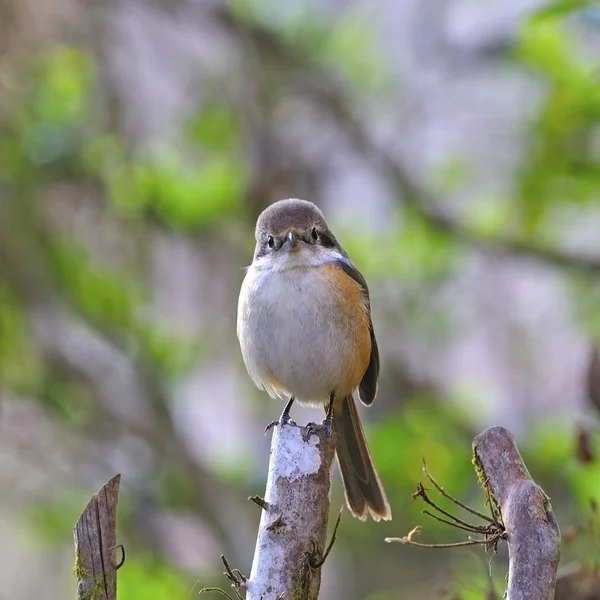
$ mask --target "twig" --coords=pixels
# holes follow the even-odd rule
[[[434,486],[440,494],[470,513],[492,524],[496,524],[495,520],[471,507],[463,503],[446,492],[444,488],[440,486],[430,473],[427,466],[425,459],[423,459],[423,471],[429,480]]]
[[[267,502],[260,496],[256,495],[252,495],[247,499],[252,502],[262,509],[267,511],[269,507]]]
[[[343,512],[343,506],[339,512],[336,521],[332,535],[331,539],[327,547],[321,560],[312,563],[311,566],[314,568],[320,568],[325,562],[336,540],[337,534],[338,529],[341,521],[341,517]]]
[[[491,546],[496,551],[498,542],[505,537],[504,527],[500,521],[495,521],[462,503],[443,490],[443,489],[428,472],[425,461],[423,461],[423,469],[428,478],[439,492],[443,496],[475,516],[481,517],[486,521],[487,525],[476,525],[466,522],[436,505],[429,497],[422,483],[417,483],[417,491],[412,495],[413,499],[419,498],[448,519],[424,509],[423,513],[445,524],[461,530],[484,535],[481,539],[468,538],[462,541],[449,543],[439,543],[429,544],[414,542],[412,538],[421,532],[421,527],[417,526],[406,536],[402,538],[385,538],[389,542],[397,542],[424,548],[452,548],[466,546],[481,545],[485,546],[486,552]]]
[[[210,592],[217,592],[226,597],[230,600],[233,600],[230,595],[220,588],[214,587],[206,587],[208,588],[203,588],[199,590],[198,595],[201,595]]]
[[[231,583],[231,587],[239,600],[243,600],[243,596],[241,595],[240,590],[245,587],[247,579],[238,569],[233,569],[230,565],[226,557],[222,554],[220,557],[223,564],[225,568],[224,574]],[[219,589],[219,591],[224,592]]]
[[[442,518],[427,510],[423,510],[422,513],[427,515],[439,521],[440,522],[456,528],[471,532],[478,531],[480,528],[476,526],[470,527],[464,526],[459,523]]]
[[[223,554],[220,557],[224,565],[225,569],[224,575],[233,583],[241,587],[242,587],[247,580],[247,578],[243,575],[239,569],[233,569],[230,565],[227,559]]]
[[[122,554],[122,555],[121,559],[118,564],[115,565],[115,569],[118,570],[125,564],[126,557],[125,548],[123,544],[120,544],[115,547],[115,549],[119,548],[121,550]]]
[[[386,543],[400,543],[405,545],[409,545],[422,548],[427,548],[444,549],[478,545],[489,546],[494,546],[503,538],[503,533],[500,532],[490,538],[476,539],[469,538],[464,541],[448,543],[436,543],[430,544],[414,542],[407,536],[402,538],[392,537],[385,538]]]
[[[464,521],[453,515],[447,511],[437,506],[427,495],[424,487],[420,482],[417,486],[417,491],[413,494],[413,498],[421,498],[428,504],[434,508],[439,512],[449,518],[457,524],[456,526],[472,532],[482,533],[486,531],[485,527],[474,525]]]

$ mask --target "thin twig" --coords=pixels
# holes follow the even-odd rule
[[[206,587],[208,588],[204,588],[200,589],[198,594],[201,595],[205,593],[212,592],[217,592],[228,598],[229,600],[233,600],[230,595],[220,588],[214,587]]]
[[[385,538],[386,543],[401,543],[401,544],[424,548],[452,548],[468,546],[481,545],[485,546],[494,545],[503,537],[503,533],[499,533],[488,539],[474,539],[470,538],[465,541],[441,544],[429,544],[414,542],[407,537],[401,538]]]
[[[438,484],[428,470],[425,459],[423,459],[423,465],[422,469],[424,473],[440,494],[470,513],[492,524],[497,525],[497,521],[463,503],[446,492],[443,487]]]
[[[491,546],[496,552],[498,541],[505,538],[505,531],[501,522],[496,522],[454,498],[443,489],[428,472],[426,464],[423,459],[423,471],[439,493],[457,505],[474,515],[482,518],[488,524],[484,525],[474,525],[462,520],[436,505],[429,497],[422,483],[417,483],[417,490],[413,495],[413,499],[420,498],[438,512],[449,519],[444,518],[426,509],[422,512],[440,522],[462,530],[483,535],[483,539],[474,539],[470,537],[465,541],[437,544],[426,544],[413,541],[413,537],[421,532],[421,526],[415,527],[408,535],[402,538],[386,538],[386,542],[397,542],[424,548],[453,548],[466,546],[483,545],[487,549]]]
[[[224,555],[221,555],[220,557],[225,567],[226,571],[224,575],[228,577],[232,582],[241,586],[247,579],[238,569],[232,569],[228,561]]]
[[[427,515],[443,523],[465,531],[468,531],[472,533],[496,533],[494,532],[490,532],[488,529],[489,526],[484,526],[478,527],[476,526],[472,528],[461,525],[455,522],[450,521],[436,515],[427,510],[423,510],[422,513]]]
[[[413,498],[415,499],[420,497],[428,504],[434,508],[439,512],[444,515],[471,531],[479,531],[476,526],[462,520],[441,508],[436,505],[427,495],[425,489],[421,483],[418,483],[416,492],[413,494]]]
[[[314,568],[318,568],[322,566],[325,562],[336,540],[337,533],[340,523],[343,510],[343,505],[339,512],[334,528],[331,539],[329,543],[321,560],[311,565]]]
[[[122,554],[121,561],[117,564],[115,566],[115,570],[119,570],[124,564],[126,559],[126,555],[124,545],[120,544],[114,547],[115,551],[117,548],[121,549]]]
[[[245,587],[245,583],[248,579],[237,569],[233,569],[224,555],[221,555],[220,557],[225,567],[225,572],[223,573],[232,583],[231,587],[239,600],[244,600],[239,590]]]
[[[248,497],[248,500],[252,502],[262,509],[264,510],[268,510],[269,506],[268,504],[261,496],[257,495],[253,495],[253,496]]]

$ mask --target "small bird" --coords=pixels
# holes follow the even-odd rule
[[[375,521],[391,519],[391,510],[368,447],[353,397],[356,388],[362,404],[372,405],[377,392],[379,369],[379,354],[371,318],[369,293],[365,279],[354,265],[329,228],[320,209],[310,202],[297,198],[277,201],[265,209],[258,218],[255,231],[256,245],[253,260],[245,275],[238,302],[237,333],[245,365],[255,384],[271,396],[289,400],[278,422],[281,427],[292,422],[289,412],[295,400],[304,405],[326,407],[326,416],[322,426],[337,433],[336,455],[342,476],[347,504],[353,515],[364,521],[369,514]]]

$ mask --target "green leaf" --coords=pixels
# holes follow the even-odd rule
[[[457,156],[449,157],[449,158],[439,165],[435,166],[431,175],[432,184],[441,192],[456,192],[464,188],[468,183],[472,175],[472,166],[465,157]]]
[[[94,414],[93,408],[95,400],[90,390],[71,381],[52,371],[48,371],[45,375],[38,391],[38,398],[41,403],[48,411],[61,420],[77,426],[83,426],[90,423]]]
[[[367,435],[372,452],[375,457],[378,469],[383,481],[392,482],[389,493],[394,495],[398,505],[403,503],[405,498],[413,492],[418,481],[423,481],[422,460],[425,459],[431,474],[443,485],[452,485],[447,491],[458,496],[474,479],[471,464],[470,447],[466,431],[467,420],[454,408],[446,407],[439,398],[422,395],[418,395],[407,400],[402,409],[395,414],[386,415],[386,419],[370,427]],[[415,503],[410,505],[409,509],[414,516],[419,515],[423,507]],[[402,439],[402,444],[398,444],[398,439]],[[394,507],[395,502],[390,500]]]
[[[539,70],[553,79],[577,87],[594,75],[597,68],[596,64],[577,52],[577,41],[561,20],[539,20],[533,19],[525,22],[520,30],[516,46],[516,54],[524,63]]]
[[[22,517],[25,524],[24,532],[29,540],[37,545],[41,544],[49,546],[66,543],[72,543],[72,532],[74,524],[91,497],[90,491],[79,488],[72,488],[63,493],[31,503],[24,509]]]
[[[61,284],[82,312],[93,320],[110,326],[127,328],[131,326],[135,309],[143,300],[141,286],[124,271],[105,269],[92,261],[86,250],[71,241],[64,239],[53,243],[50,254],[52,267]]]
[[[379,44],[375,28],[369,24],[369,16],[360,5],[353,9],[347,9],[326,33],[323,57],[332,62],[334,67],[339,68],[349,82],[353,84],[362,91],[366,89],[373,91],[382,90],[391,79],[389,65],[385,57],[385,53]]]
[[[514,208],[511,203],[504,198],[494,198],[489,197],[479,199],[471,204],[464,217],[464,225],[479,235],[488,236],[492,239],[500,234],[505,233],[514,221]]]
[[[35,97],[35,109],[38,120],[62,123],[71,122],[82,117],[85,113],[87,108],[87,97],[92,79],[92,63],[86,54],[74,48],[68,47],[63,47],[50,54],[43,64],[41,75]]]
[[[145,559],[138,556],[132,556],[128,554],[126,567],[119,571],[118,591],[120,600],[151,600],[184,599],[191,596],[191,586],[187,578],[165,564],[161,564],[156,560]]]
[[[194,506],[196,501],[197,488],[190,476],[183,468],[171,467],[165,467],[159,474],[156,482],[158,487],[157,498],[160,502],[162,506],[177,510],[187,510]]]
[[[224,216],[233,214],[241,209],[244,189],[247,181],[246,169],[242,162],[233,158],[217,156],[209,158],[201,165],[193,169],[185,167],[175,159],[164,161],[158,166],[140,166],[135,170],[136,184],[139,196],[146,199],[148,205],[154,207],[160,217],[174,227],[191,228],[210,225]]]
[[[203,107],[190,121],[187,127],[186,133],[189,139],[207,149],[215,151],[232,150],[239,144],[240,138],[240,131],[239,118],[235,111],[228,107],[222,105],[209,103]]]
[[[360,236],[352,235],[350,229],[339,237],[347,251],[362,271],[376,277],[399,276],[406,280],[419,281],[448,272],[458,255],[456,246],[449,237],[432,229],[421,217],[405,210],[402,221],[395,229],[377,234],[366,231],[361,232]],[[373,252],[373,248],[377,248],[377,252]]]
[[[591,6],[597,5],[597,0],[560,0],[547,4],[533,12],[530,18],[533,20],[538,20],[553,19],[558,17],[562,17],[574,12],[579,11]]]
[[[206,355],[208,349],[205,341],[195,335],[190,339],[186,339],[181,335],[175,334],[166,327],[153,323],[147,324],[136,324],[135,329],[136,337],[140,344],[139,352],[143,355],[165,375],[174,376],[186,372]]]
[[[34,389],[42,373],[41,366],[27,330],[25,319],[17,298],[8,284],[0,282],[0,384],[8,386],[15,390],[30,391]]]
[[[572,276],[569,281],[569,288],[571,303],[571,309],[576,320],[585,328],[587,335],[600,340],[600,312],[598,308],[600,305],[600,286],[596,280],[585,277],[576,277]]]

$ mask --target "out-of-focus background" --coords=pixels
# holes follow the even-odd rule
[[[488,425],[505,425],[515,434],[533,476],[549,494],[563,531],[563,566],[593,560],[599,549],[591,534],[594,499],[600,500],[597,421],[600,402],[600,360],[594,350],[600,327],[600,8],[589,2],[568,0],[550,4],[521,0],[352,1],[192,0],[4,0],[0,5],[0,565],[1,596],[15,600],[74,597],[71,529],[89,498],[114,472],[123,473],[118,533],[128,557],[119,574],[119,600],[186,600],[208,585],[226,586],[219,554],[248,575],[260,512],[245,499],[264,490],[269,443],[262,430],[283,408],[253,387],[243,368],[235,334],[236,303],[244,267],[252,260],[254,220],[266,205],[285,196],[316,201],[369,283],[382,363],[380,394],[373,408],[362,411],[370,444],[394,511],[391,524],[359,523],[346,515],[324,571],[322,597],[329,599],[489,598],[490,579],[499,591],[507,568],[505,548],[493,558],[481,550],[427,550],[383,543],[422,524],[421,542],[451,542],[465,537],[420,513],[424,507],[412,498],[424,458],[441,485],[464,501],[484,509],[484,499],[470,464],[471,438]],[[344,503],[339,476],[335,472],[331,515]],[[294,409],[298,422],[321,418],[312,411]]]

